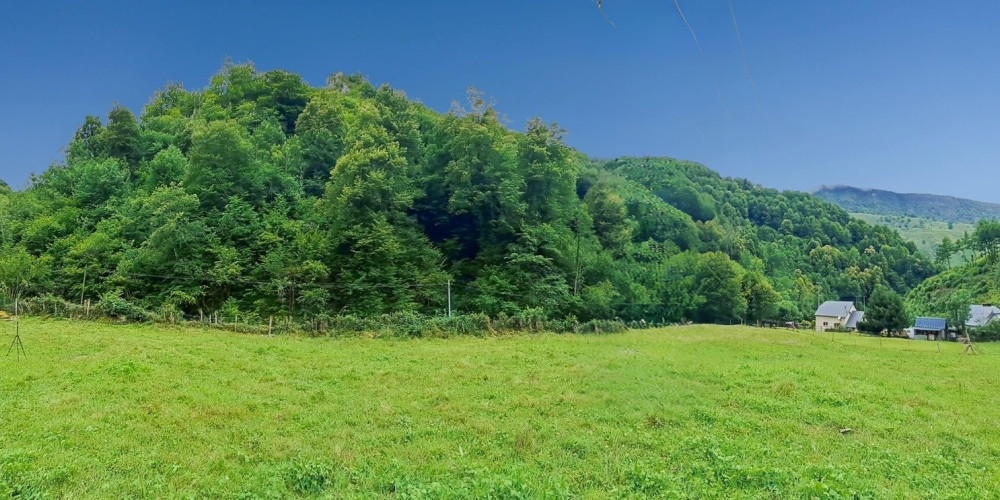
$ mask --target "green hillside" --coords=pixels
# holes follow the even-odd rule
[[[964,237],[953,245],[946,240],[941,258],[946,258],[949,252],[956,252],[962,255],[963,264],[928,279],[909,292],[906,297],[907,307],[911,314],[940,316],[948,318],[952,324],[961,326],[967,319],[969,304],[1000,304],[1000,222],[993,220],[984,220],[977,223],[975,231]],[[980,339],[1000,340],[1000,322],[993,321],[992,326],[977,332]]]
[[[846,186],[824,187],[814,192],[817,197],[833,203],[850,212],[913,218],[931,219],[949,222],[973,224],[982,219],[1000,219],[1000,204],[982,202],[948,196],[925,194],[906,194],[874,189],[864,189]]]
[[[941,241],[945,238],[955,241],[959,240],[967,233],[972,234],[975,229],[975,224],[949,222],[929,218],[857,213],[852,213],[851,216],[865,221],[871,224],[879,224],[893,228],[905,239],[914,243],[919,251],[926,257],[933,259]],[[962,262],[961,256],[955,255],[950,264],[956,265]]]
[[[967,296],[967,303],[987,303],[1000,304],[1000,268],[986,259],[979,259],[973,262],[950,269],[925,281],[908,293],[906,298],[908,309],[912,314],[941,315],[947,311],[949,302],[956,294],[961,293]]]
[[[745,180],[725,178],[698,163],[665,158],[589,159],[564,145],[560,127],[532,119],[521,133],[509,130],[484,95],[471,91],[467,104],[442,115],[386,86],[376,86],[359,76],[332,75],[323,87],[310,87],[299,76],[280,70],[259,72],[251,65],[228,65],[201,91],[171,85],[155,93],[138,117],[124,107],[114,106],[105,118],[88,116],[68,145],[65,161],[35,176],[27,190],[0,194],[0,307],[10,308],[16,300],[66,312],[92,300],[96,314],[140,320],[214,314],[262,322],[273,316],[322,330],[338,316],[366,317],[390,313],[445,314],[450,283],[452,310],[495,317],[644,320],[662,322],[733,322],[808,317],[822,299],[864,298],[881,283],[905,294],[937,269],[894,231],[850,218],[847,212],[807,194],[766,189]]]
[[[1000,495],[1000,470],[994,454],[1000,443],[994,424],[1000,417],[1000,356],[957,356],[963,346],[843,335],[834,343],[827,334],[733,327],[691,326],[604,336],[552,335],[421,340],[274,338],[161,326],[127,326],[32,320],[20,324],[28,358],[9,358],[0,372],[0,496],[20,498],[234,498],[336,497],[341,498],[542,498],[546,497],[797,498],[992,498]],[[0,321],[0,342],[10,342],[13,324]],[[961,426],[941,425],[960,416]]]

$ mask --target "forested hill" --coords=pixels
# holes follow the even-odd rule
[[[386,86],[374,86],[359,76],[332,75],[323,88],[309,87],[299,76],[283,71],[258,72],[251,65],[229,65],[196,92],[171,85],[156,93],[138,116],[118,105],[104,118],[87,116],[69,144],[64,162],[33,178],[27,190],[0,193],[0,308],[15,298],[51,303],[93,300],[107,314],[136,318],[215,311],[252,318],[273,315],[309,319],[402,312],[440,314],[446,309],[446,284],[451,281],[456,311],[512,316],[718,321],[808,317],[821,299],[866,297],[881,283],[905,293],[936,270],[894,231],[850,218],[845,211],[808,194],[763,189],[744,180],[725,179],[702,165],[665,158],[590,160],[562,144],[559,127],[532,119],[521,134],[508,130],[482,95],[471,91],[468,104],[441,115]]]
[[[1000,204],[982,202],[948,196],[925,194],[904,194],[888,191],[841,186],[819,188],[814,194],[818,197],[836,204],[849,212],[882,215],[917,217],[953,222],[974,223],[982,219],[1000,219]]]

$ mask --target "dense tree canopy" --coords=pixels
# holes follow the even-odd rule
[[[157,312],[185,314],[223,310],[254,316],[281,315],[311,320],[343,313],[368,314],[405,311],[439,315],[445,308],[449,280],[456,311],[503,315],[532,314],[554,317],[734,322],[807,317],[822,299],[865,299],[880,285],[903,294],[936,270],[893,231],[849,218],[845,211],[806,194],[765,189],[744,180],[724,178],[699,164],[664,158],[588,159],[564,145],[560,127],[534,119],[519,133],[509,130],[481,92],[470,92],[468,104],[441,115],[386,86],[373,86],[360,76],[332,75],[324,87],[314,89],[292,73],[227,64],[205,89],[191,92],[175,84],[157,92],[139,116],[115,104],[105,119],[87,116],[67,149],[66,161],[33,178],[29,188],[15,193],[0,185],[0,284],[7,297],[49,293],[70,301],[102,300]],[[996,246],[979,250],[992,256]]]

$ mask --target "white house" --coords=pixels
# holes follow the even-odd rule
[[[827,301],[820,305],[816,311],[815,318],[816,331],[821,332],[831,329],[844,328],[848,328],[848,322],[852,319],[852,315],[858,312],[853,302],[845,301]],[[857,320],[860,320],[860,316],[856,314],[853,327],[856,327]]]

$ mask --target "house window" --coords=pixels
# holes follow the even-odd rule
[[[841,325],[840,323],[836,323],[835,322],[834,327],[840,327]]]
[[[828,322],[823,322],[823,326],[828,326]]]

